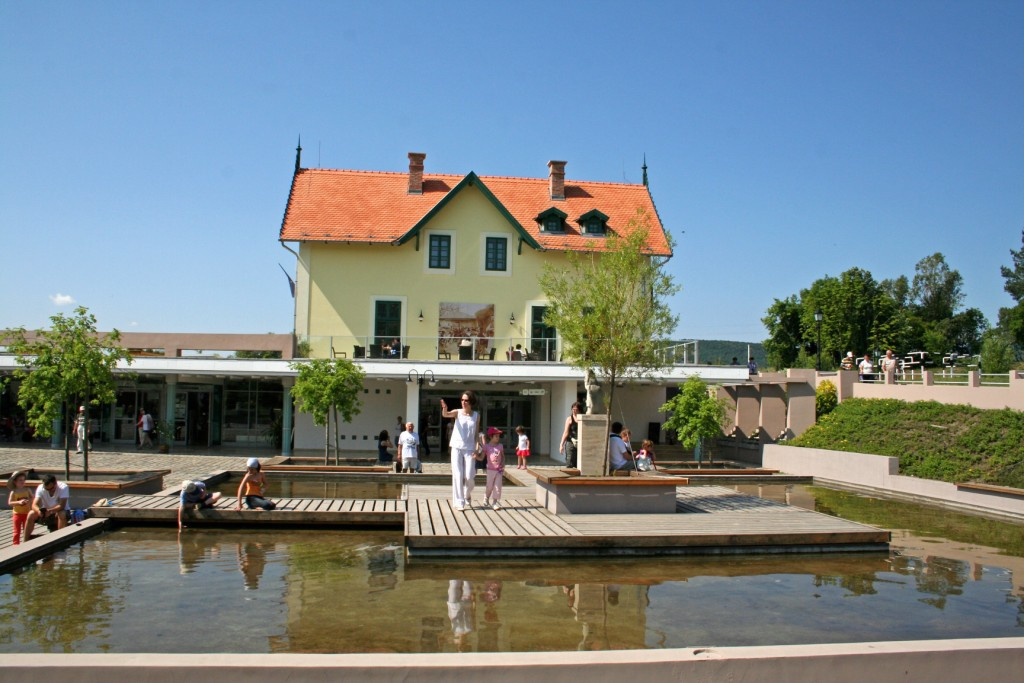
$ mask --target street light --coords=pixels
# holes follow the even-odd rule
[[[814,319],[816,323],[817,331],[817,371],[821,372],[821,323],[823,319],[823,315],[820,309],[817,309],[814,314]]]
[[[434,374],[431,369],[426,369],[421,373],[414,369],[408,371],[407,380],[410,384],[415,381],[421,388],[429,373],[429,378],[428,382],[430,386],[436,386],[436,380]]]

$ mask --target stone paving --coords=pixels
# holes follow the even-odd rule
[[[246,458],[257,457],[263,460],[279,456],[279,453],[270,449],[215,447],[202,451],[195,449],[177,448],[170,454],[161,454],[148,450],[128,450],[107,446],[89,452],[89,470],[143,470],[170,469],[171,473],[164,476],[164,486],[168,488],[178,485],[183,479],[201,479],[212,472],[223,470],[244,471]],[[0,473],[28,467],[59,469],[64,468],[64,450],[51,448],[48,444],[23,445],[2,443],[0,447]],[[448,459],[434,450],[429,458],[422,460],[425,473],[447,474],[451,471]],[[357,458],[376,458],[376,451],[342,451],[342,457]],[[530,466],[558,466],[562,463],[542,457],[532,456]],[[72,469],[82,469],[83,455],[71,452]],[[322,457],[323,451],[308,450],[295,453],[295,457]],[[516,468],[512,454],[512,469]]]

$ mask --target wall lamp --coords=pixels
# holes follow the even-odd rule
[[[422,309],[421,310],[418,317],[418,320],[421,324],[424,320],[424,315]]]
[[[513,326],[515,325],[516,321],[514,314],[513,312],[510,316],[509,320],[509,324]]]
[[[422,385],[429,375],[428,385],[432,387],[436,385],[436,380],[433,372],[429,368],[421,373],[414,369],[409,371],[407,378],[408,383],[416,382],[420,387]]]

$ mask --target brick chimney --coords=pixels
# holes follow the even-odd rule
[[[565,169],[566,161],[557,161],[553,160],[548,162],[549,173],[550,195],[552,200],[565,200],[565,195],[564,189]]]
[[[426,155],[425,153],[408,152],[409,165],[408,194],[422,194],[423,190],[423,178],[424,162]]]

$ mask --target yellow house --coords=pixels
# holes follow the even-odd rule
[[[610,234],[626,235],[640,210],[649,217],[648,249],[652,256],[667,258],[672,252],[646,183],[636,184],[566,180],[565,161],[549,161],[547,177],[532,178],[424,173],[425,154],[410,153],[407,173],[302,168],[300,147],[279,240],[297,256],[295,291],[295,335],[305,356],[355,358],[367,373],[363,412],[351,425],[343,446],[348,449],[373,449],[379,429],[394,430],[397,414],[413,420],[432,448],[442,446],[444,425],[436,416],[439,398],[455,401],[463,388],[474,388],[481,398],[485,426],[498,426],[508,434],[518,423],[527,426],[536,452],[557,454],[565,414],[582,389],[582,372],[561,362],[562,350],[558,333],[543,323],[546,300],[538,282],[545,265],[565,263],[567,252],[602,251]],[[304,424],[301,414],[296,421],[297,449],[322,445],[322,432]],[[637,414],[649,421],[664,398],[664,388],[637,403]]]
[[[464,176],[423,174],[425,154],[409,153],[409,173],[393,173],[301,168],[298,159],[279,240],[299,243],[296,285],[295,334],[309,343],[312,357],[343,354],[350,358],[406,358],[426,360],[461,358],[509,360],[516,345],[525,349],[528,359],[554,361],[561,355],[556,332],[543,324],[545,300],[538,283],[544,265],[564,262],[567,251],[601,251],[608,233],[625,234],[640,209],[651,217],[649,248],[654,257],[672,255],[647,185],[566,181],[564,161],[550,161],[548,178],[481,177],[472,172]]]

